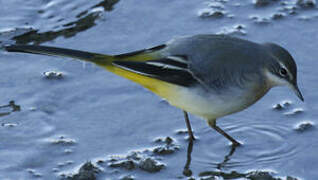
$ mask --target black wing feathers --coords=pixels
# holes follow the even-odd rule
[[[121,54],[113,56],[116,58],[122,58],[129,57],[143,53],[148,52],[148,51],[151,52],[155,51],[160,50],[166,47],[166,45],[165,44],[157,46],[147,49],[145,49],[132,52]]]
[[[190,86],[197,82],[197,81],[192,75],[188,69],[187,60],[180,56],[172,56],[167,58],[155,60],[150,60],[145,62],[123,61],[114,61],[113,63],[114,65],[127,70],[130,71],[150,77],[178,85],[183,86],[189,87]]]

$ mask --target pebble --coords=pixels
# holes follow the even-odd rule
[[[2,123],[1,126],[6,127],[10,127],[11,128],[16,126],[19,124],[13,123]]]
[[[42,177],[42,174],[41,174],[37,172],[35,171],[37,170],[31,169],[27,169],[27,172],[30,173],[33,177],[38,178]]]
[[[274,20],[276,20],[284,18],[286,15],[285,13],[276,13],[272,14],[271,18]]]
[[[300,7],[307,8],[311,8],[315,7],[316,3],[316,0],[297,0],[296,4],[300,6]]]
[[[180,130],[176,130],[176,134],[179,135],[188,134],[188,133],[187,129],[178,129]]]
[[[239,173],[235,171],[228,173],[216,171],[204,171],[206,172],[202,172],[199,174],[200,180],[210,180],[229,179],[242,179],[261,180],[297,180],[297,178],[294,178],[290,176],[287,176],[287,179],[285,178],[282,179],[274,176],[275,173],[274,172],[266,171],[251,171],[247,173]]]
[[[95,166],[90,162],[87,162],[83,165],[82,165],[77,174],[72,175],[66,179],[70,180],[96,180],[96,174],[100,172],[101,170]]]
[[[44,72],[43,74],[45,78],[50,79],[62,79],[63,77],[63,73],[62,72],[50,71],[46,71],[48,72]]]
[[[207,8],[199,10],[198,15],[199,17],[204,18],[219,18],[223,17],[226,13],[226,11],[222,10],[214,9],[210,8]]]
[[[109,167],[118,168],[122,168],[127,170],[131,170],[138,169],[148,172],[159,172],[163,167],[164,169],[165,165],[152,157],[150,156],[153,156],[152,152],[147,150],[142,151],[134,152],[133,152],[128,155],[124,156],[115,156],[111,157],[108,161],[108,165]]]
[[[175,140],[168,136],[169,137],[163,138],[158,138],[154,141],[157,143],[163,143],[163,145],[159,146],[154,148],[152,152],[155,154],[160,155],[164,155],[171,154],[175,152],[180,149],[178,145],[175,142]]]
[[[120,180],[134,180],[135,179],[134,176],[130,175],[126,175],[121,177],[120,176]]]
[[[262,17],[254,15],[255,16],[250,16],[250,20],[251,18],[255,23],[260,24],[269,24],[270,23],[270,19],[266,17]]]
[[[57,144],[68,145],[72,145],[76,143],[76,141],[72,139],[68,138],[63,137],[65,136],[60,136],[58,139],[52,140],[52,144]]]
[[[277,180],[277,179],[273,177],[271,172],[259,171],[255,171],[248,173],[247,177],[250,179],[261,180]]]
[[[123,160],[110,163],[109,166],[112,167],[116,168],[118,167],[123,168],[128,170],[132,170],[136,168],[137,164],[136,166],[136,163],[132,160],[127,159],[129,160]]]
[[[223,4],[219,2],[209,2],[208,5],[208,7],[213,8],[220,9],[224,9],[225,8]]]
[[[273,106],[273,109],[278,110],[282,110],[283,108],[284,107],[280,104],[277,104]]]
[[[218,180],[218,178],[214,176],[210,176],[206,177],[201,177],[200,180]]]
[[[237,25],[235,25],[231,27],[225,27],[220,31],[215,34],[231,35],[246,35],[247,33],[247,31],[245,29],[245,25],[239,24]]]
[[[304,112],[305,111],[301,108],[296,108],[291,111],[289,112],[284,113],[286,114],[284,115],[290,116],[300,114]]]
[[[155,139],[156,144],[157,143],[161,143],[172,144],[175,140],[168,136],[164,138],[159,138]],[[186,132],[187,134],[187,131]]]
[[[315,126],[314,125],[312,122],[308,121],[303,121],[305,122],[302,122],[296,125],[295,130],[299,132],[303,132],[311,129]]]
[[[139,166],[139,168],[145,171],[150,172],[159,172],[163,167],[164,169],[165,165],[160,163],[157,161],[151,158],[147,158],[140,161]]]
[[[279,9],[279,11],[286,12],[291,15],[298,13],[296,12],[297,8],[295,5],[287,5]]]
[[[64,153],[69,154],[73,153],[73,150],[71,149],[66,149],[65,148]]]
[[[291,105],[293,103],[290,101],[284,101],[280,103],[274,105],[273,108],[275,110],[281,110],[285,109]]]
[[[288,177],[287,175],[286,180],[297,180],[299,179],[289,176]]]
[[[156,147],[153,151],[153,153],[160,155],[163,155],[172,154],[176,151],[179,150],[179,147],[175,146],[165,146],[163,147]]]
[[[257,6],[265,6],[271,3],[273,0],[254,0],[254,2],[253,3]]]

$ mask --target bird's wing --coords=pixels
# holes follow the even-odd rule
[[[163,58],[147,60],[148,61],[128,60],[130,61],[120,60],[116,61],[116,60],[112,62],[114,66],[118,67],[131,72],[145,76],[153,78],[180,86],[184,86],[188,87],[193,85],[198,82],[189,69],[189,64],[188,60],[186,56],[178,55],[168,56]]]
[[[167,46],[167,52],[170,54],[183,54],[188,57],[189,65],[188,69],[191,73],[200,83],[202,85],[209,89],[220,90],[227,88],[231,85],[236,84],[240,86],[247,74],[257,73],[261,63],[260,59],[266,59],[267,55],[263,51],[261,45],[248,41],[228,36],[214,35],[198,35],[190,37],[180,38],[171,41]]]

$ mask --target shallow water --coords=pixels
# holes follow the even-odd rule
[[[275,42],[289,50],[297,62],[299,71],[299,86],[305,98],[305,103],[300,102],[288,88],[274,88],[255,105],[242,112],[220,119],[217,124],[244,145],[232,150],[227,140],[209,128],[205,122],[198,117],[190,116],[195,135],[198,139],[193,146],[189,168],[192,172],[192,177],[199,179],[205,174],[215,174],[225,177],[233,177],[230,172],[237,172],[243,180],[247,172],[256,170],[270,172],[276,177],[290,176],[305,179],[317,179],[318,159],[316,155],[318,147],[316,123],[318,100],[315,69],[318,65],[316,48],[318,44],[317,28],[318,11],[316,7],[303,8],[290,1],[285,5],[280,1],[272,1],[268,6],[257,6],[250,0],[238,1],[208,1],[204,0],[186,1],[158,1],[154,0],[142,1],[133,0],[117,1],[80,0],[75,2],[63,0],[29,1],[16,0],[0,3],[0,40],[2,44],[15,43],[32,43],[71,48],[102,53],[115,54],[127,52],[157,45],[178,36],[206,33],[224,33],[259,42]],[[187,147],[186,134],[178,131],[185,129],[182,111],[169,105],[159,98],[136,84],[116,76],[92,64],[63,58],[0,52],[1,85],[0,92],[0,179],[60,179],[62,174],[71,174],[77,172],[80,166],[87,161],[96,162],[103,159],[107,162],[97,165],[102,170],[97,175],[97,179],[117,179],[126,175],[132,175],[136,179],[187,179],[183,172],[187,159]],[[160,172],[150,173],[141,169],[128,170],[108,166],[108,159],[115,155],[125,156],[131,152],[137,152],[151,157],[166,165]],[[178,149],[171,154],[165,155],[155,155],[146,153],[159,145],[153,141],[159,137],[172,137]],[[210,16],[211,2],[217,2],[225,15]],[[43,73],[49,71],[61,72],[63,77],[47,78]],[[274,13],[284,13],[280,19],[271,19]],[[20,111],[8,104],[13,100],[14,104],[20,106]],[[302,129],[296,128],[303,122],[310,122]],[[275,104],[284,104],[281,109],[273,109]]]

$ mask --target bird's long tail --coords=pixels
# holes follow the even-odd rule
[[[74,58],[95,63],[99,65],[105,66],[110,65],[113,59],[113,56],[101,54],[93,53],[82,51],[69,49],[52,47],[46,46],[26,45],[11,45],[4,48],[9,52],[20,52],[24,53],[41,54],[45,55],[58,56]]]
[[[132,72],[114,65],[113,62],[124,61],[128,61],[141,62],[150,60],[158,58],[157,50],[159,50],[165,47],[165,45],[158,46],[153,48],[137,51],[125,54],[115,55],[110,55],[94,53],[76,50],[61,48],[45,46],[29,45],[12,45],[4,48],[10,52],[17,52],[48,55],[55,56],[69,57],[95,63],[100,66],[113,73],[126,78],[141,85],[157,94],[162,97],[167,98],[167,96],[171,94],[171,87],[173,87],[171,84],[163,81]]]

